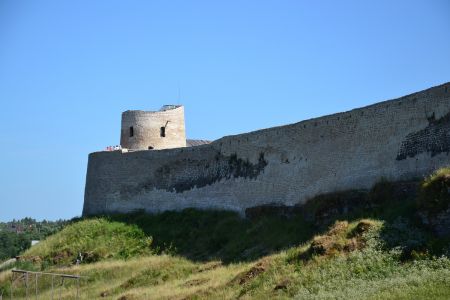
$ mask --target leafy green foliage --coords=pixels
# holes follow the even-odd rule
[[[27,236],[23,235],[19,235],[15,233],[11,232],[2,231],[0,234],[0,261],[9,258],[13,257],[17,255],[21,252],[29,248],[31,243],[31,241]]]
[[[62,227],[68,222],[62,220],[51,222],[53,221],[37,221],[31,218],[25,218],[20,220],[15,220],[8,222],[0,222],[0,261],[17,256],[17,255],[30,247],[32,240],[41,240],[50,235],[62,229]]]

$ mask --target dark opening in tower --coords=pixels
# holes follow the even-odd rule
[[[130,138],[131,137],[135,136],[134,135],[134,128],[131,126],[129,129]]]
[[[165,137],[166,136],[165,133],[165,127],[161,127],[160,130],[160,135],[161,137]]]

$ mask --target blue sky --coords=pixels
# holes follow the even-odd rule
[[[0,0],[0,116],[1,164],[0,180],[1,194],[0,221],[29,216],[40,219],[70,218],[81,214],[88,153],[119,143],[120,113],[128,109],[156,110],[164,104],[181,103],[185,105],[187,134],[190,138],[215,139],[224,136],[298,121],[390,99],[450,81],[450,2],[445,0],[427,1],[281,1],[74,1],[32,1]]]

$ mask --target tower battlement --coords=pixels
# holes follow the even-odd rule
[[[132,150],[147,150],[156,149],[154,150],[186,147],[186,136],[185,129],[184,108],[182,105],[165,105],[158,111],[129,110],[122,113],[121,130],[121,134],[120,143],[122,147]]]

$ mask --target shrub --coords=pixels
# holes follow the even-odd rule
[[[429,212],[439,212],[448,208],[450,203],[450,167],[446,167],[438,170],[430,176],[423,181],[419,195],[418,202],[419,208],[423,209]]]

